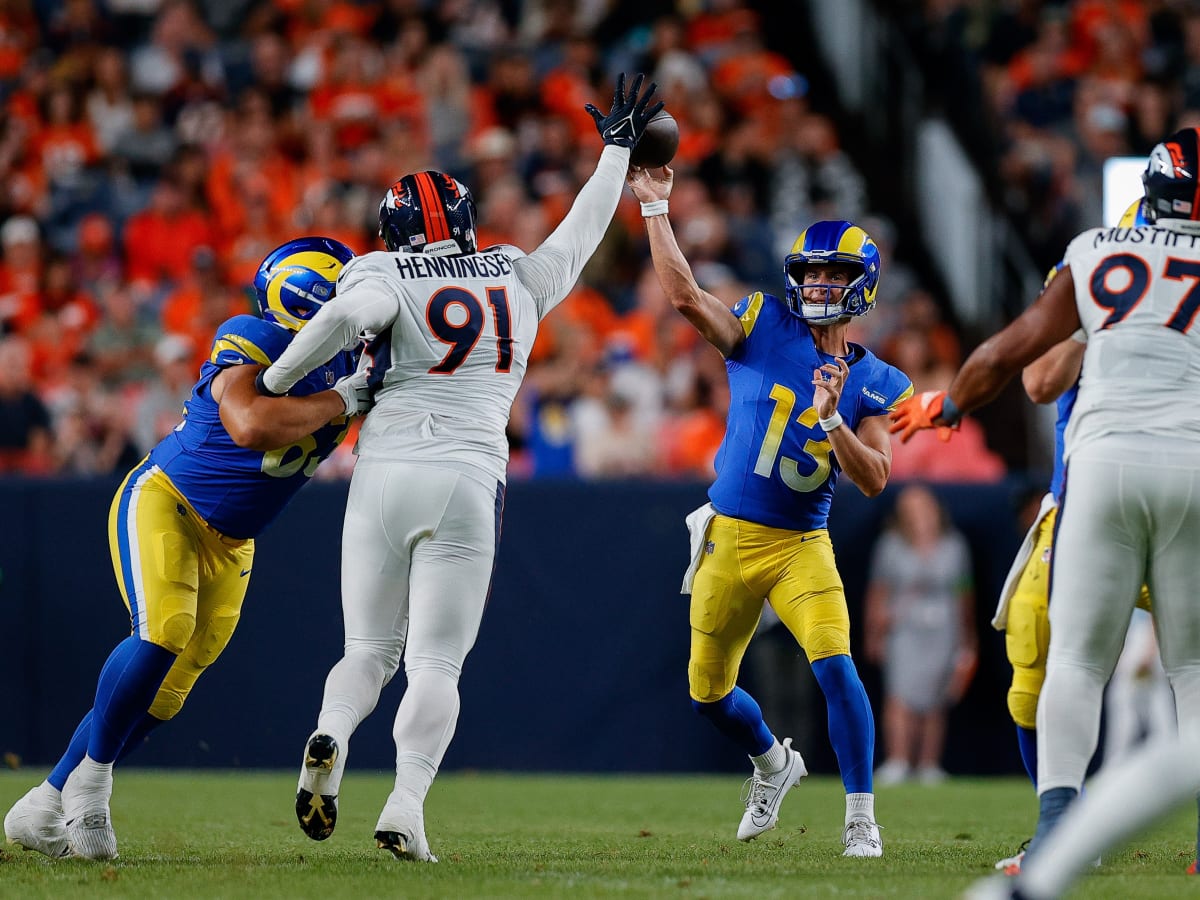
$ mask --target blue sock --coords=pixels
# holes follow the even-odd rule
[[[48,776],[47,781],[57,789],[61,791],[69,775],[78,765],[86,753],[93,711],[89,710],[77,727],[69,743],[67,750]]]
[[[70,774],[82,760],[87,751],[93,712],[89,710],[74,733],[66,751],[47,778],[48,782],[61,791]],[[134,726],[133,730],[127,738],[116,759],[118,763],[139,747],[150,732],[164,721],[153,716],[147,711]]]
[[[99,677],[86,753],[97,763],[113,763],[136,725],[149,708],[176,655],[165,649],[132,635],[117,645],[105,664]]]
[[[1037,749],[1037,733],[1035,729],[1029,729],[1016,726],[1018,746],[1024,767],[1036,791],[1037,783],[1037,768],[1038,764]]]
[[[1079,792],[1074,789],[1065,787],[1049,789],[1039,795],[1039,817],[1035,832],[1026,852],[1029,859],[1038,846],[1054,828],[1068,807],[1077,797]]]
[[[716,702],[708,703],[692,700],[693,707],[698,713],[711,721],[721,732],[732,740],[749,756],[758,756],[767,752],[774,745],[775,737],[765,723],[760,707],[750,694],[735,685],[732,692]]]
[[[873,793],[873,764],[875,737],[873,715],[867,694],[851,658],[844,654],[830,657],[813,662],[811,668],[825,697],[827,705],[829,734],[837,759],[846,793]]]

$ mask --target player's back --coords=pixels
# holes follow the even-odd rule
[[[1066,456],[1095,438],[1114,433],[1138,433],[1200,440],[1200,348],[1200,329],[1192,328],[1200,306],[1200,224],[1170,222],[1158,227],[1092,229],[1078,236],[1067,250],[1066,261],[1071,270],[1080,318],[1088,337],[1078,395],[1066,436]]]
[[[341,292],[368,278],[400,298],[399,313],[388,332],[377,337],[369,350],[377,374],[383,372],[376,403],[359,436],[358,453],[363,459],[384,458],[462,467],[468,472],[503,481],[508,454],[505,432],[511,407],[524,375],[539,321],[539,311],[532,295],[519,279],[513,266],[525,255],[514,247],[496,246],[474,254],[440,257],[411,253],[374,252],[358,258],[348,265],[338,285]]]

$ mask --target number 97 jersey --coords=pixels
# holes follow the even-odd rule
[[[1200,303],[1200,223],[1168,220],[1157,226],[1093,229],[1083,232],[1069,244],[1063,263],[1070,268],[1080,321],[1088,337],[1076,403],[1066,432],[1064,456],[1069,459],[1071,454],[1094,439],[1112,433],[1136,433],[1200,441],[1200,328],[1195,327]]]
[[[716,457],[717,476],[708,494],[718,513],[774,527],[798,531],[824,529],[840,469],[827,434],[820,428],[814,402],[813,371],[836,358],[818,351],[807,324],[789,311],[784,302],[769,294],[756,293],[739,301],[733,308],[747,337],[726,360],[730,397],[726,434]],[[850,342],[849,371],[837,408],[851,431],[865,418],[884,415],[913,391],[909,378],[859,345]]]

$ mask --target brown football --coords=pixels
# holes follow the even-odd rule
[[[631,153],[630,161],[631,165],[647,168],[657,168],[667,165],[673,158],[678,148],[680,137],[678,125],[675,118],[664,108],[658,112],[648,123],[641,137]]]

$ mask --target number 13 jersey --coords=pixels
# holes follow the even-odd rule
[[[733,308],[747,337],[725,361],[731,393],[725,437],[716,456],[717,477],[709,491],[710,502],[719,513],[773,527],[802,531],[824,529],[840,469],[826,433],[820,428],[814,402],[813,372],[820,365],[833,362],[835,357],[818,352],[807,324],[776,297],[758,292],[739,301]],[[853,430],[864,418],[883,415],[912,393],[911,381],[901,371],[885,363],[861,346],[850,342],[849,371],[837,408],[847,427]]]
[[[1088,336],[1077,398],[1065,436],[1065,458],[1094,439],[1110,434],[1132,432],[1200,441],[1200,328],[1193,327],[1200,308],[1200,222],[1169,221],[1159,226],[1090,229],[1078,235],[1069,246],[1063,261],[1070,269],[1080,321]]]

